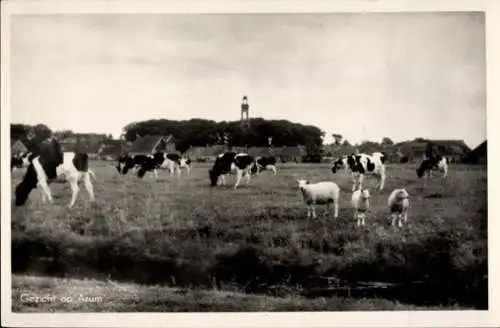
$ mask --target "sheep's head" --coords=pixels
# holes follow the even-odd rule
[[[309,184],[309,181],[308,180],[300,179],[302,180],[297,180],[298,186],[300,188],[304,187],[305,185]]]
[[[404,198],[409,198],[409,195],[405,189],[401,189],[397,194],[396,198],[399,200],[406,199]]]
[[[361,197],[364,199],[368,199],[370,198],[370,194],[368,189],[365,189],[361,190]]]

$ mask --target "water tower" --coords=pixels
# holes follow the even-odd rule
[[[241,109],[241,119],[240,119],[242,126],[249,126],[249,107],[248,100],[247,96],[243,96],[242,100]]]

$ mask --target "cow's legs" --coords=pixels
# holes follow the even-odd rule
[[[89,197],[91,201],[95,201],[95,197],[93,187],[93,185],[90,178],[90,174],[87,172],[85,172],[84,175],[84,185],[89,195]]]
[[[248,185],[250,182],[251,176],[251,172],[249,168],[246,172],[246,184]]]
[[[237,172],[237,176],[235,186],[234,184],[234,188],[235,190],[240,183],[242,176],[243,173],[242,170],[238,170]]]
[[[362,189],[362,185],[364,176],[363,174],[360,174],[358,178],[359,183],[358,187],[360,191]]]
[[[50,204],[53,204],[53,200],[50,189],[46,180],[44,179],[40,179],[40,180],[38,183],[41,189],[43,194],[42,197],[42,201],[45,202],[45,196],[46,196]]]
[[[68,206],[69,208],[73,207],[74,203],[75,203],[76,199],[79,189],[77,179],[73,178],[68,179],[68,181],[72,190],[72,197],[70,202]]]

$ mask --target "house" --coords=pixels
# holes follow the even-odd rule
[[[435,147],[438,153],[442,155],[447,157],[451,163],[459,163],[463,161],[471,150],[465,143],[463,140],[431,140]]]
[[[284,163],[292,161],[297,163],[302,162],[303,159],[307,154],[305,147],[300,145],[296,145],[298,146],[284,146],[280,148],[274,148],[273,150],[275,155],[279,160],[279,161]]]
[[[160,135],[146,135],[148,136],[141,137],[133,142],[128,152],[131,155],[142,155],[153,154],[160,151],[168,153],[176,152],[175,142],[173,136],[169,135],[165,137]]]
[[[273,148],[267,147],[250,147],[249,149],[248,147],[247,153],[252,156],[258,158],[256,157],[271,156],[275,156],[275,153]]]
[[[26,153],[28,152],[28,149],[21,140],[17,139],[18,140],[11,140],[11,155]]]
[[[479,164],[486,165],[487,163],[487,140],[485,140],[478,146],[467,154],[466,158],[464,159],[464,163],[475,164]]]
[[[413,141],[400,142],[395,145],[400,153],[398,156],[404,155],[404,158],[411,162],[420,162],[424,156],[425,151],[429,143],[432,143],[436,152],[441,155],[447,157],[451,163],[457,163],[462,162],[465,157],[470,151],[470,149],[463,140],[415,140]]]
[[[214,146],[196,147],[191,147],[182,155],[195,161],[200,162],[213,161],[219,154],[223,153],[227,150],[225,145],[212,145]]]
[[[108,140],[101,143],[100,147],[97,153],[99,159],[104,160],[110,160],[108,161],[118,160],[119,156],[128,151],[129,146],[125,142],[121,140]]]

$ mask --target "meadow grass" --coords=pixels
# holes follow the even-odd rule
[[[442,306],[471,306],[477,308],[487,308],[487,237],[486,168],[481,166],[452,165],[446,183],[435,177],[425,189],[422,182],[416,177],[414,165],[388,164],[385,191],[374,191],[375,180],[366,178],[364,185],[371,188],[371,207],[365,227],[357,228],[349,204],[352,181],[346,172],[331,173],[329,164],[282,164],[277,176],[266,172],[253,178],[248,186],[243,182],[237,190],[233,190],[234,177],[227,178],[227,186],[209,187],[208,171],[210,164],[195,163],[191,176],[171,177],[163,170],[156,182],[148,176],[140,179],[133,175],[119,175],[111,162],[94,161],[90,164],[97,176],[95,183],[96,203],[88,203],[83,185],[74,208],[67,210],[70,194],[68,184],[52,184],[55,205],[42,205],[40,191],[33,192],[26,206],[12,209],[12,266],[15,273],[31,273],[56,276],[103,278],[142,284],[160,284],[197,290],[201,288],[230,292],[261,293],[284,297],[299,295],[311,297],[339,287],[355,288],[361,282],[381,282],[407,285],[418,282],[422,285],[396,292],[377,293],[368,297],[384,297],[398,302]],[[339,218],[335,219],[331,216],[306,219],[306,211],[295,181],[297,177],[312,181],[329,180],[337,182],[341,189]],[[402,228],[391,227],[388,219],[387,198],[392,189],[405,187],[411,196],[408,224]],[[13,175],[12,191],[23,175],[19,173]],[[348,297],[367,297],[366,293],[356,296],[349,292]],[[320,216],[323,210],[320,206],[317,211]]]
[[[437,306],[417,306],[379,299],[352,299],[336,297],[320,297],[313,299],[309,299],[295,295],[289,295],[280,298],[263,295],[255,295],[214,290],[202,290],[170,287],[154,285],[141,285],[129,283],[121,283],[108,280],[55,278],[49,277],[36,277],[24,275],[14,275],[12,280],[13,286],[13,312],[156,312],[208,312],[212,311],[235,312],[239,311],[252,312],[293,311],[381,311],[454,310],[456,306],[447,307]],[[33,296],[44,297],[44,299],[34,299]]]

